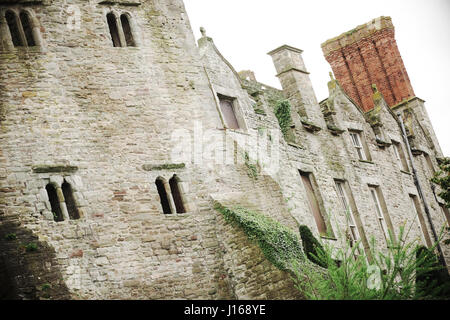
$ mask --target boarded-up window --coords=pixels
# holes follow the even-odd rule
[[[165,181],[161,178],[157,178],[155,182],[160,198],[161,204],[163,211],[164,214],[172,214],[172,212],[169,201],[168,195],[166,191],[165,185]]]
[[[317,191],[313,186],[311,179],[311,173],[299,171],[304,185],[307,193],[308,200],[310,207],[311,211],[313,215],[318,228],[319,233],[322,235],[327,235],[327,227],[320,208]]]
[[[67,209],[70,219],[75,220],[80,218],[79,212],[75,202],[72,189],[70,184],[65,181],[62,185],[62,189]]]
[[[433,246],[432,245],[430,237],[428,233],[426,224],[420,205],[419,201],[417,196],[413,195],[410,194],[410,198],[411,208],[416,220],[419,232],[421,235],[423,242],[423,244],[425,244],[429,247]]]
[[[234,129],[239,129],[239,126],[237,118],[235,113],[233,100],[234,99],[221,96],[219,96],[220,104],[221,111],[227,128]]]
[[[107,16],[107,20],[114,48],[115,47],[121,47],[121,45],[119,33],[117,25],[116,16],[112,13],[108,13]]]
[[[13,11],[8,10],[5,15],[6,20],[8,25],[12,40],[14,47],[24,46],[20,33],[19,28],[18,22],[19,23],[17,16]]]
[[[183,199],[179,183],[179,179],[175,174],[169,181],[171,191],[172,195],[175,205],[177,213],[186,213],[186,210],[183,201]]]
[[[46,189],[51,207],[52,212],[54,217],[55,222],[63,221],[64,220],[62,212],[60,205],[60,201],[59,201],[56,188],[51,184],[46,185]]]
[[[21,12],[20,15],[20,19],[25,36],[27,43],[27,45],[31,47],[36,45],[33,35],[32,27],[30,19],[29,14],[25,12]]]
[[[123,31],[127,46],[135,46],[135,42],[133,36],[132,31],[129,20],[128,16],[126,14],[122,14],[120,18]]]

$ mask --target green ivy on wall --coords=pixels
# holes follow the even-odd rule
[[[215,209],[224,216],[226,221],[242,228],[249,239],[257,243],[261,249],[265,257],[277,268],[284,271],[291,271],[301,262],[306,260],[302,248],[300,241],[297,235],[292,231],[278,222],[260,213],[238,206],[230,208],[224,206],[216,202]]]
[[[279,101],[278,101],[275,107],[275,115],[277,118],[282,132],[285,138],[285,140],[288,136],[289,130],[292,123],[291,112],[291,108],[290,104],[288,100],[281,100]]]

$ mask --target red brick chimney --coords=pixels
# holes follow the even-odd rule
[[[415,95],[402,59],[396,43],[392,21],[390,17],[380,17],[371,21],[322,44],[322,48],[325,58],[330,64],[335,76],[347,94],[366,111],[371,110],[374,106],[371,85],[376,84],[379,90],[383,95],[387,103],[391,107]]]

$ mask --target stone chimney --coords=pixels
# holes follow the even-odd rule
[[[293,110],[298,113],[303,123],[310,122],[323,128],[325,124],[309,75],[309,73],[306,69],[302,56],[302,50],[286,45],[284,45],[268,53],[272,57],[277,73],[279,79],[283,89],[292,106]]]
[[[322,49],[325,57],[331,66],[336,78],[348,95],[366,111],[371,110],[374,106],[372,96],[372,83],[376,85],[390,107],[394,106],[405,100],[415,96],[412,86],[396,43],[394,28],[390,17],[380,17],[369,22],[328,41],[322,44]]]

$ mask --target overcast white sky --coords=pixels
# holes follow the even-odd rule
[[[272,61],[266,53],[280,45],[287,44],[304,50],[303,56],[319,101],[328,96],[327,84],[331,68],[323,56],[320,45],[327,40],[380,16],[391,16],[396,30],[396,39],[416,95],[425,100],[427,109],[444,154],[450,157],[450,0],[320,0],[184,0],[193,30],[197,40],[200,36],[199,27],[203,26],[225,58],[239,71],[249,69],[255,71],[257,80],[271,86],[280,87]]]

